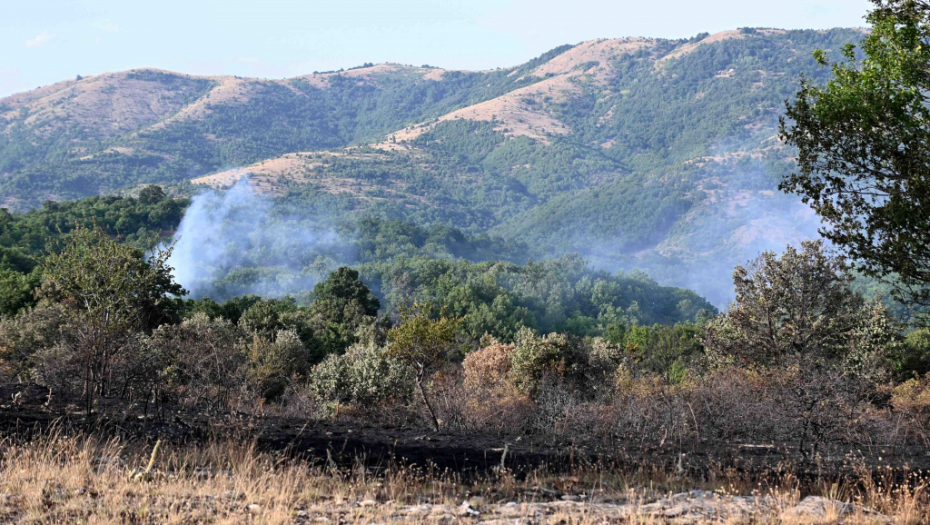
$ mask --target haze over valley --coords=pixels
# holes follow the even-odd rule
[[[794,168],[794,154],[777,137],[778,118],[803,75],[817,80],[829,73],[812,59],[813,49],[837,50],[864,37],[862,30],[798,31],[739,29],[682,40],[639,38],[600,39],[556,48],[527,63],[504,69],[472,72],[386,63],[275,80],[223,76],[201,77],[145,68],[78,78],[0,99],[0,191],[9,210],[25,211],[45,202],[117,193],[131,196],[147,184],[161,184],[170,195],[183,196],[233,187],[241,178],[274,209],[312,220],[320,228],[368,217],[410,222],[423,227],[448,226],[470,235],[484,234],[527,244],[535,260],[579,252],[595,267],[611,271],[641,269],[664,284],[693,288],[721,308],[733,297],[728,285],[732,268],[761,252],[814,237],[820,222],[806,206],[776,190],[778,182]]]
[[[425,0],[336,2],[225,0],[142,2],[44,0],[9,6],[0,22],[0,94],[67,68],[107,73],[62,76],[58,82],[0,98],[0,523],[134,523],[577,525],[628,523],[647,525],[919,525],[930,517],[930,64],[930,0],[628,1]],[[609,26],[618,35],[552,46],[565,35],[597,35]],[[348,58],[358,65],[321,72]],[[678,39],[706,22],[709,31]]]

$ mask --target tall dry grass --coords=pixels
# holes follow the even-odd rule
[[[311,466],[309,462],[257,451],[254,445],[242,442],[216,442],[184,446],[161,446],[153,457],[153,444],[124,442],[95,436],[71,437],[53,434],[27,442],[6,441],[0,444],[0,522],[45,524],[64,523],[318,523],[335,522],[356,523],[423,522],[424,516],[398,514],[403,507],[428,503],[455,509],[467,500],[479,505],[512,500],[522,504],[537,497],[542,487],[568,494],[585,494],[592,505],[560,510],[545,521],[573,523],[601,523],[597,502],[644,503],[669,494],[694,489],[714,490],[721,494],[770,496],[786,508],[808,493],[866,506],[890,516],[892,523],[911,525],[926,523],[930,506],[927,477],[914,473],[889,472],[871,476],[863,469],[858,476],[802,487],[787,469],[773,482],[758,482],[728,470],[699,481],[644,466],[632,472],[583,467],[574,472],[553,474],[540,469],[519,480],[506,470],[467,482],[455,474],[399,466],[372,470],[359,463],[353,468],[338,468],[334,465]],[[656,516],[630,516],[626,523],[662,523]],[[844,516],[845,523],[875,522],[873,515]],[[806,521],[783,516],[765,523],[798,523]],[[837,515],[818,522],[836,522]]]

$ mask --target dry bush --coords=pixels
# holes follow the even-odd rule
[[[510,374],[512,367],[512,362],[515,348],[513,344],[503,344],[493,339],[490,344],[467,355],[462,363],[463,374],[465,386],[469,388],[500,387],[510,382]]]
[[[891,404],[896,412],[904,416],[908,424],[908,433],[918,437],[926,446],[930,448],[930,373],[920,378],[911,379],[895,387],[892,392]]]
[[[779,436],[786,422],[779,414],[783,411],[775,400],[766,396],[767,381],[754,371],[732,367],[714,371],[694,381],[690,393],[688,410],[694,412],[694,417],[698,422],[696,430],[700,439],[712,441],[757,443],[764,442],[771,442]]]
[[[160,390],[157,394],[174,396],[182,405],[192,406],[205,405],[213,408],[228,407],[238,403],[248,387],[243,380],[246,355],[237,345],[243,334],[235,325],[221,318],[213,319],[203,313],[198,313],[178,325],[163,325],[153,332],[147,342],[153,354],[160,353],[163,357],[163,368],[158,376],[160,382],[156,385]]]
[[[436,398],[438,409],[449,426],[469,431],[515,435],[526,431],[528,421],[532,411],[532,405],[526,396],[515,387],[511,375],[514,345],[501,343],[491,338],[486,338],[484,347],[468,354],[462,363],[460,373],[445,372],[435,379],[431,390]]]
[[[56,360],[35,359],[38,353],[53,348],[62,343],[63,338],[67,337],[65,313],[60,305],[40,305],[33,309],[25,310],[14,316],[0,318],[0,377],[25,381],[35,380],[40,376],[56,376],[60,373],[56,367],[66,365]]]
[[[464,378],[464,372],[448,370],[434,376],[430,389],[430,395],[435,400],[436,410],[446,429],[497,435],[521,435],[530,430],[535,407],[531,401],[502,376],[503,382],[484,382],[479,384]]]
[[[585,390],[589,383],[590,373],[588,354],[588,350],[582,340],[566,334],[553,333],[542,336],[536,335],[531,329],[523,328],[518,332],[512,362],[511,376],[515,386],[522,392],[534,396],[544,377],[558,377],[567,385],[578,390]]]
[[[669,385],[663,378],[653,375],[634,377],[626,369],[620,368],[616,378],[616,392],[610,403],[609,415],[612,421],[614,437],[636,443],[680,441],[691,437],[693,426],[686,395],[692,384]]]

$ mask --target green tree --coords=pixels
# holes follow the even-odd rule
[[[167,198],[167,196],[161,187],[156,185],[145,186],[140,192],[138,199],[141,204],[146,205],[150,205],[155,204]]]
[[[312,292],[313,302],[310,307],[310,312],[314,320],[313,327],[321,341],[326,354],[341,353],[351,345],[357,342],[356,331],[364,325],[374,322],[381,304],[366,285],[360,280],[358,271],[347,267],[341,267],[335,271],[324,281],[317,284]]]
[[[108,393],[113,379],[112,363],[123,352],[133,347],[138,333],[148,331],[169,318],[163,309],[172,295],[182,295],[186,292],[172,280],[171,267],[166,264],[172,250],[158,250],[146,261],[139,250],[115,240],[98,227],[77,226],[59,252],[46,258],[44,272],[45,280],[40,291],[41,297],[63,305],[67,313],[67,325],[74,335],[73,350],[83,368],[86,409],[90,414],[95,390],[103,394]]]
[[[14,315],[26,308],[36,304],[35,295],[35,290],[41,282],[41,274],[38,270],[27,274],[20,273],[13,270],[0,269],[0,314],[7,315]]]
[[[845,250],[860,269],[872,277],[898,276],[897,297],[930,305],[930,201],[926,197],[930,192],[930,54],[930,3],[926,0],[872,0],[875,7],[867,17],[872,29],[859,48],[849,44],[843,48],[844,61],[832,64],[832,79],[822,86],[802,78],[802,87],[792,104],[787,102],[787,115],[781,119],[781,137],[799,149],[798,170],[781,183],[782,190],[798,194],[817,211],[826,225],[824,236]],[[824,50],[814,53],[821,65],[828,65]]]
[[[734,274],[736,300],[726,312],[707,325],[704,345],[713,362],[725,366],[732,364],[754,368],[775,387],[770,395],[799,418],[796,430],[800,451],[806,456],[816,452],[818,445],[849,417],[843,407],[868,399],[884,376],[886,355],[898,344],[898,332],[880,302],[867,303],[852,290],[847,266],[842,258],[828,256],[823,250],[822,241],[804,241],[801,250],[789,247],[780,257],[766,251],[746,268],[738,266]]]
[[[726,353],[747,364],[778,365],[795,356],[831,358],[841,356],[846,350],[860,323],[864,300],[851,289],[851,277],[844,259],[831,257],[824,253],[822,241],[803,241],[801,251],[789,246],[781,256],[769,251],[763,253],[746,267],[737,266],[733,276],[736,298],[729,310],[708,326],[705,343],[709,350]]]
[[[431,419],[434,429],[438,432],[440,423],[429,401],[424,388],[424,380],[445,363],[449,354],[455,347],[455,337],[464,320],[448,315],[443,308],[436,319],[432,316],[430,307],[421,307],[415,303],[412,308],[402,307],[400,313],[401,321],[388,332],[389,347],[386,355],[397,359],[405,363],[413,369],[417,386]]]

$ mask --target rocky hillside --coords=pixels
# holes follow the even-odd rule
[[[279,80],[226,77],[197,77],[144,68],[71,80],[0,100],[0,196],[10,209],[30,208],[47,199],[67,199],[95,194],[131,191],[140,184],[159,183],[189,194],[199,186],[226,187],[246,175],[257,189],[298,210],[336,217],[374,216],[456,226],[470,233],[489,233],[522,240],[556,254],[577,250],[607,267],[644,267],[661,279],[699,289],[759,250],[815,234],[816,220],[802,205],[776,192],[778,179],[793,168],[792,154],[777,139],[777,120],[802,75],[824,77],[810,53],[819,48],[837,53],[842,44],[861,39],[860,30],[794,31],[744,29],[680,40],[637,38],[595,40],[557,48],[521,66],[474,73],[386,63]]]

